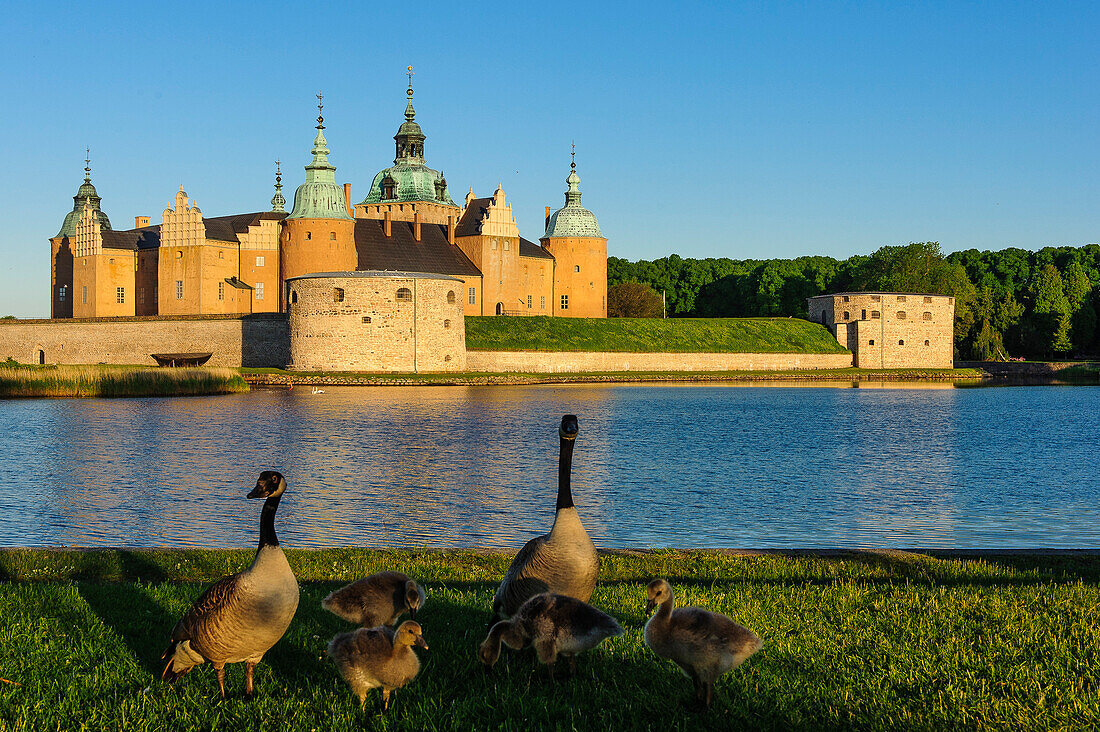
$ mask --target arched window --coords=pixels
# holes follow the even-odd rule
[[[396,293],[396,300],[403,302],[411,302],[413,299],[412,291],[408,288],[399,288]]]
[[[924,343],[925,347],[930,346],[930,342],[929,340],[925,340]]]
[[[290,299],[291,304],[296,304],[298,299],[297,294],[296,292],[291,292]]]
[[[445,319],[443,324],[445,329],[449,329],[451,324],[451,322],[449,319]]]
[[[499,302],[498,302],[495,309],[496,313],[496,315],[503,315],[504,313],[504,307],[503,303]]]
[[[382,193],[382,198],[385,200],[391,200],[396,198],[396,181],[388,175],[383,178],[381,185]]]
[[[843,319],[846,321],[850,320],[850,313],[846,310],[843,314]]]
[[[307,240],[311,240],[311,232],[306,231],[305,238]]]
[[[905,344],[904,340],[899,340],[898,343],[899,346],[904,346]]]
[[[335,288],[334,293],[334,302],[343,302],[345,297],[345,292],[343,288]]]
[[[337,237],[336,232],[332,231],[334,232],[330,232],[330,241],[336,241]]]
[[[575,273],[579,273],[580,269],[579,265],[575,265],[574,267],[574,271]]]
[[[454,290],[447,292],[447,304],[454,304],[456,300],[456,296]]]

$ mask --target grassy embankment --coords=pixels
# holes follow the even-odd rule
[[[246,392],[250,388],[237,371],[229,368],[159,368],[136,366],[77,365],[33,366],[13,364],[0,364],[0,398],[23,397],[106,397],[179,396]]]
[[[628,633],[581,657],[577,677],[550,685],[529,652],[506,652],[494,675],[483,675],[475,658],[495,586],[510,560],[507,555],[466,552],[388,552],[347,549],[287,552],[303,588],[298,617],[257,670],[258,698],[249,704],[241,700],[242,670],[229,669],[230,700],[218,701],[213,671],[205,666],[170,687],[156,680],[170,627],[209,582],[248,563],[251,551],[61,552],[17,549],[0,554],[0,677],[15,684],[0,682],[0,727],[11,729],[363,729],[640,729],[1082,729],[1100,726],[1100,694],[1095,671],[1100,661],[1100,626],[1094,619],[1100,600],[1100,557],[991,556],[986,560],[945,560],[919,555],[735,556],[703,552],[605,556],[594,602],[620,619]],[[364,715],[323,654],[328,639],[348,625],[318,608],[321,597],[345,582],[381,568],[401,568],[422,580],[430,597],[419,617],[432,650],[421,653],[423,669],[411,686],[397,693],[388,715],[382,716],[376,692]],[[719,683],[715,709],[703,715],[683,708],[690,684],[668,663],[657,659],[642,643],[644,583],[653,576],[669,576],[683,600],[727,613],[758,632],[766,642],[763,651]]]
[[[795,318],[691,318],[661,319],[626,318],[587,319],[581,318],[498,316],[465,317],[467,350],[505,350],[696,353],[724,352],[733,353],[792,353],[825,354],[847,352],[826,329],[819,325]]]

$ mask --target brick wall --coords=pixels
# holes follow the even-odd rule
[[[163,317],[89,320],[25,321],[0,321],[0,361],[9,358],[25,363],[38,363],[42,351],[46,363],[90,364],[98,363],[155,365],[151,353],[209,352],[213,354],[207,365],[238,367],[284,367],[290,359],[285,315],[264,315],[237,317]]]
[[[647,353],[579,352],[493,351],[469,351],[466,356],[466,369],[472,372],[558,373],[612,371],[707,371],[817,369],[848,368],[853,365],[851,354],[793,354],[711,353]]]
[[[862,292],[820,296],[809,299],[809,319],[829,327],[839,342],[853,353],[854,365],[861,368],[953,368],[954,298],[949,296],[903,293],[878,293]]]

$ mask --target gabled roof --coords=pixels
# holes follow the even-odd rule
[[[456,227],[455,236],[476,236],[480,234],[478,226],[487,212],[489,207],[493,200],[491,197],[472,199],[467,205]]]
[[[421,241],[416,241],[413,235],[413,222],[391,222],[391,236],[385,237],[383,221],[374,219],[356,219],[354,228],[359,270],[392,270],[434,273],[461,276],[480,276],[481,272],[456,245],[448,243],[445,224],[421,224]]]
[[[206,238],[220,241],[233,242],[239,242],[238,234],[246,233],[250,225],[256,225],[262,220],[281,220],[287,217],[286,212],[263,211],[265,212],[248,213],[209,218],[204,217],[203,221],[206,231]]]
[[[551,259],[555,259],[552,254],[541,246],[520,236],[519,254],[520,256],[540,258]]]
[[[160,225],[124,231],[117,231],[106,229],[101,231],[102,240],[104,248],[112,249],[143,250],[159,246],[160,240]]]

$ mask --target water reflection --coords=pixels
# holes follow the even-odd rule
[[[1100,388],[953,389],[949,384],[882,382],[870,388],[805,388],[805,381],[756,389],[737,384],[697,386],[605,385],[326,388],[326,393],[267,391],[213,398],[9,401],[0,403],[0,545],[141,546],[247,546],[256,541],[259,503],[243,498],[262,468],[280,469],[291,485],[280,512],[280,536],[290,546],[516,546],[552,522],[557,458],[556,428],[562,413],[576,412],[582,420],[574,471],[577,504],[596,543],[603,546],[760,547],[824,546],[955,547],[1100,547],[1100,482],[1092,437],[1100,426]]]

